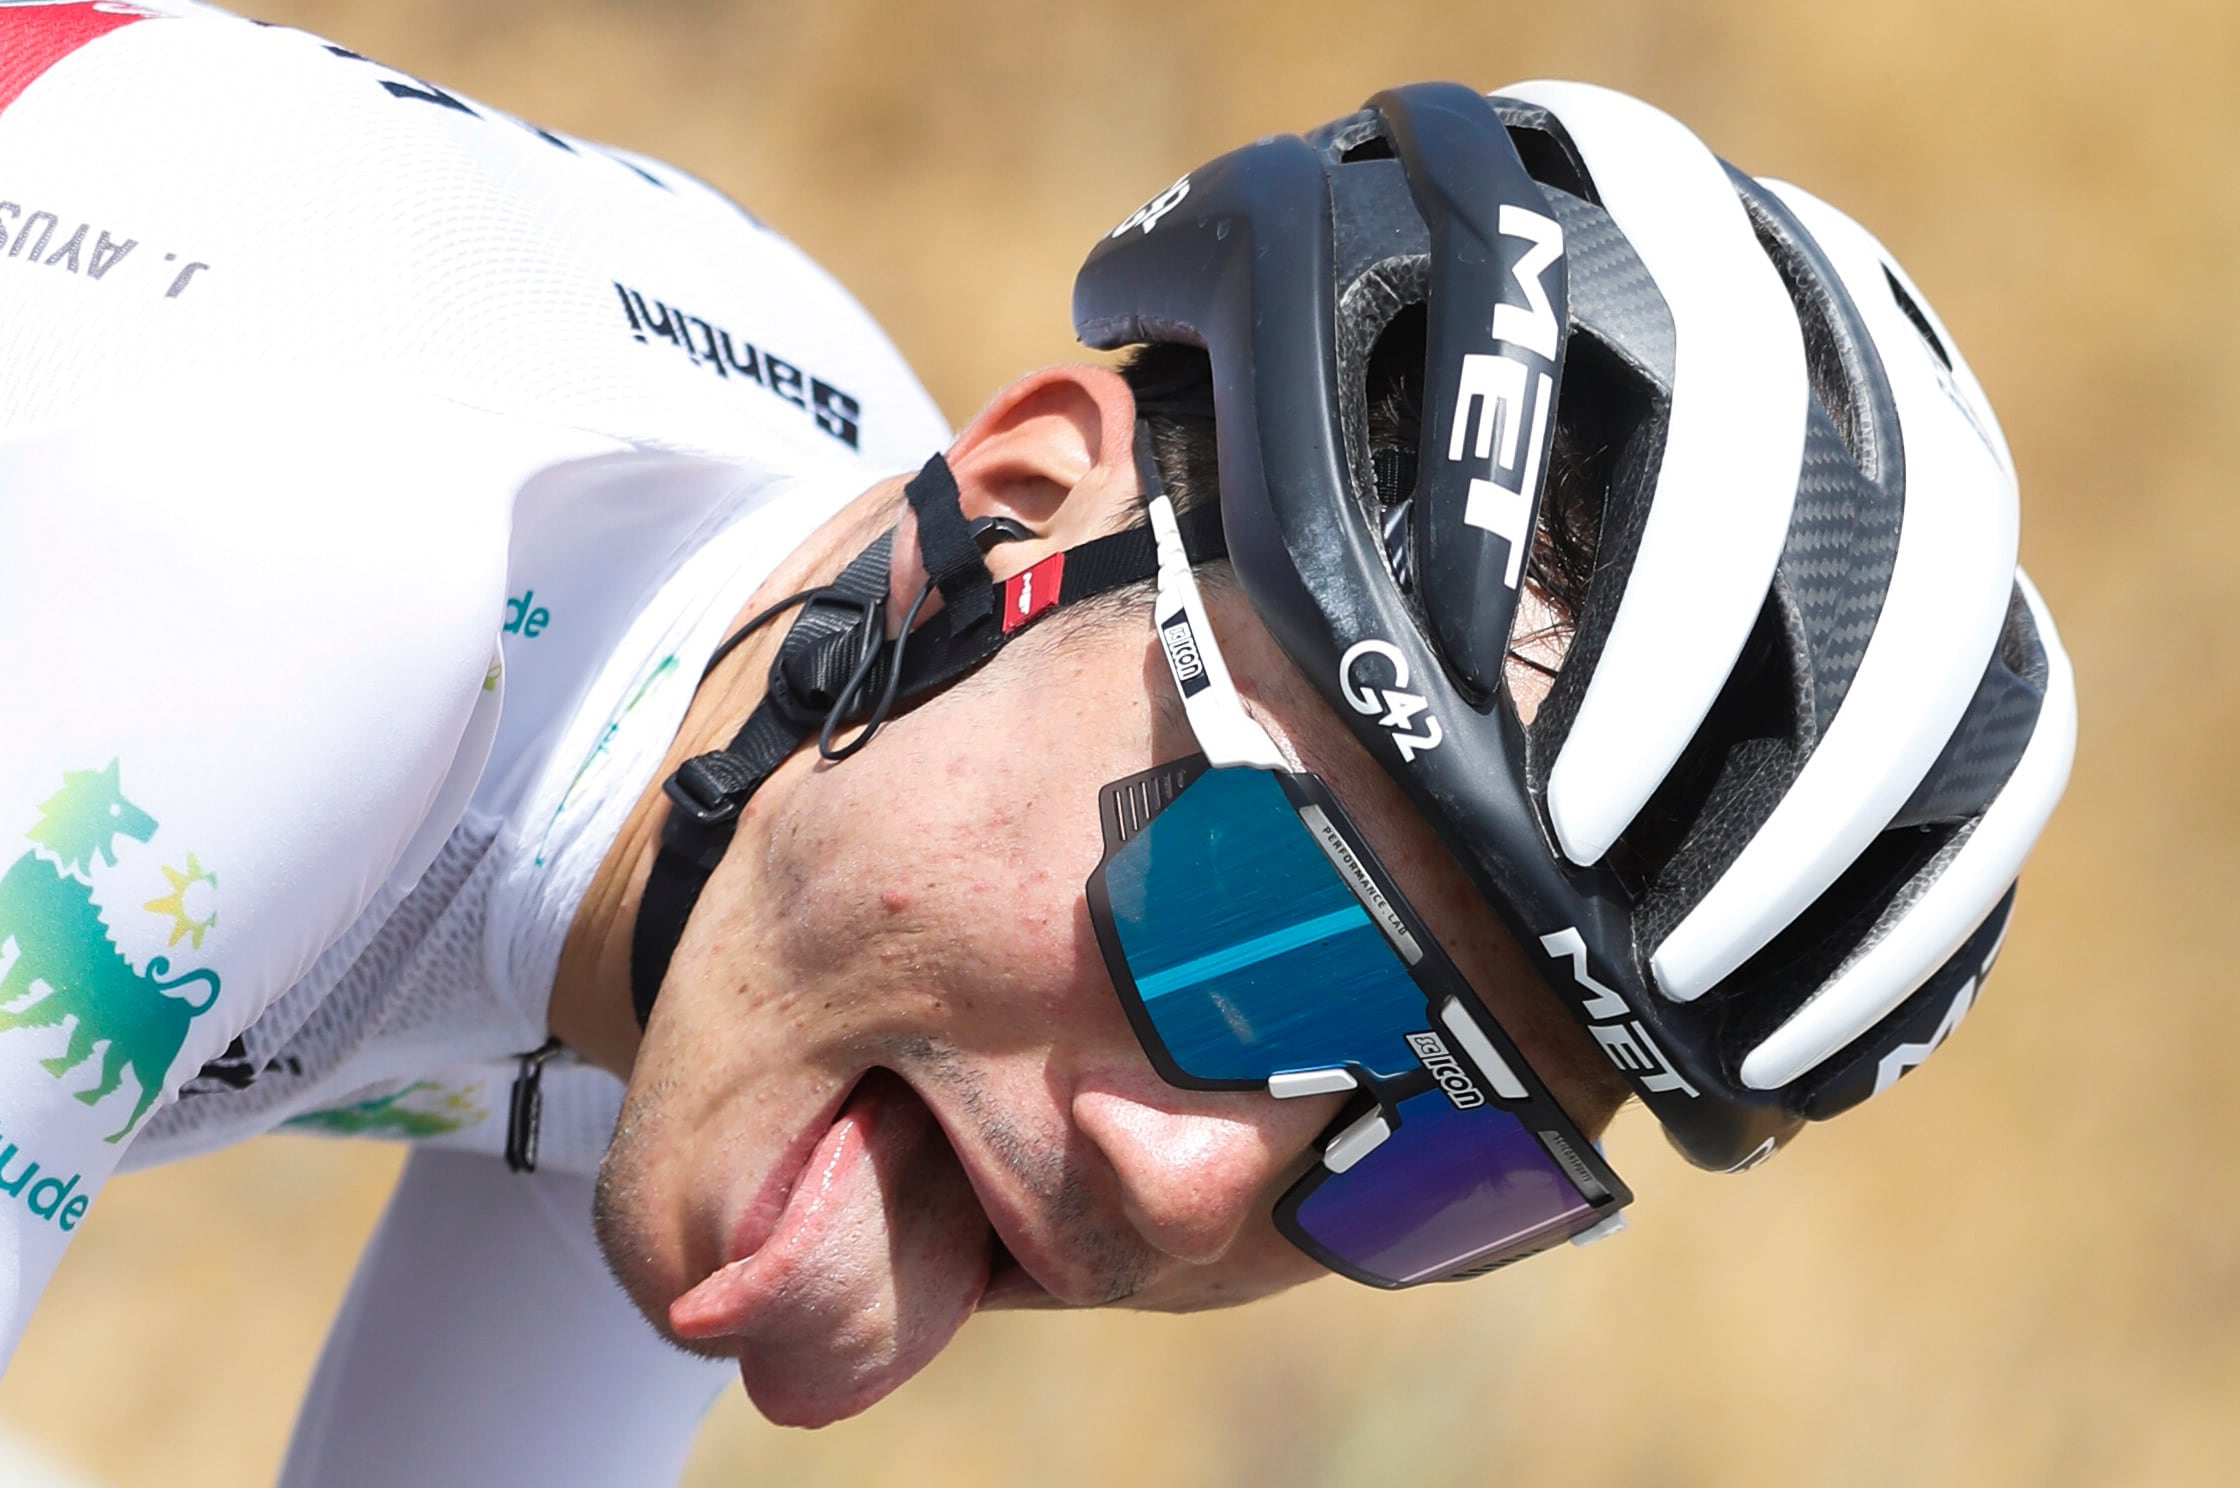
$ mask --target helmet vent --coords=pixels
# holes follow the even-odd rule
[[[1864,428],[1868,411],[1860,406],[1854,388],[1858,375],[1855,336],[1847,335],[1843,308],[1834,303],[1829,280],[1798,241],[1796,224],[1775,214],[1777,203],[1738,172],[1731,172],[1758,239],[1794,304],[1806,347],[1807,375],[1814,395],[1836,433],[1851,464],[1872,471],[1875,457]]]
[[[1557,118],[1543,107],[1494,94],[1492,101],[1527,172],[1535,182],[1600,206],[1602,201],[1579,153]]]
[[[1823,987],[1846,962],[1879,937],[1876,928],[1891,921],[1936,878],[1973,826],[1941,824],[1896,829],[1880,833],[1836,882],[1801,915],[1727,979],[1727,986],[1750,989],[1746,998],[1729,1001],[1720,1036],[1724,1061],[1734,1066]]]
[[[1563,146],[1550,134],[1531,129],[1511,128],[1510,136],[1520,158],[1535,181],[1544,186],[1551,186],[1600,206],[1593,183]]]
[[[1393,145],[1384,134],[1374,134],[1347,148],[1340,155],[1340,163],[1347,164],[1376,160],[1388,160],[1396,158]]]
[[[1922,309],[1897,276],[1885,264],[1884,269],[1885,279],[1898,306],[1920,335],[1947,372],[1953,371],[1954,362],[1950,353],[1936,332]]]
[[[1786,790],[1797,769],[1800,713],[1791,619],[1778,593],[1770,596],[1730,676],[1696,736],[1651,799],[1614,845],[1608,863],[1641,899],[1636,922],[1642,949],[1654,948],[1733,862]]]
[[[1389,510],[1404,503],[1413,493],[1416,481],[1418,453],[1415,449],[1396,446],[1381,446],[1372,451],[1372,463],[1378,500],[1382,508]]]
[[[1389,566],[1403,595],[1414,594],[1413,551],[1409,539],[1418,456],[1415,450],[1398,446],[1380,446],[1373,449],[1371,459],[1377,498],[1381,508],[1380,533]]]
[[[1389,567],[1404,594],[1414,596],[1415,582],[1411,526],[1421,432],[1426,324],[1424,305],[1413,303],[1401,306],[1379,332],[1370,349],[1362,385],[1365,443],[1367,447],[1370,481],[1365,494],[1371,496]]]

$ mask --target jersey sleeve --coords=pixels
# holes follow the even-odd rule
[[[236,386],[229,400],[0,441],[0,938],[0,1362],[13,1349],[30,1309],[127,1143],[176,1087],[222,1050],[385,890],[423,871],[487,750],[501,693],[495,646],[502,623],[511,494],[532,470],[568,453],[564,438],[442,404],[352,397],[346,415]]]
[[[591,1226],[593,1180],[587,1174],[507,1171],[494,1157],[420,1147],[414,1151],[359,1265],[303,1402],[279,1480],[280,1488],[384,1488],[398,1484],[536,1484],[543,1488],[673,1485],[681,1476],[701,1419],[725,1387],[738,1379],[736,1363],[682,1354],[647,1325],[606,1271]]]

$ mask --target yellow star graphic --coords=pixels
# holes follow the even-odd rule
[[[215,924],[217,916],[214,910],[200,920],[191,917],[186,906],[186,898],[191,888],[199,882],[208,884],[214,889],[217,884],[216,876],[201,866],[194,853],[189,852],[184,870],[163,866],[162,871],[174,890],[170,895],[149,901],[142,907],[149,911],[172,916],[174,921],[168,945],[176,946],[180,940],[191,937],[194,948],[200,950],[205,935]]]

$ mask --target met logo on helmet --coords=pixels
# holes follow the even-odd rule
[[[1883,1054],[1878,1061],[1872,1096],[1882,1095],[1906,1073],[1922,1064],[1957,1028],[1970,1011],[1984,978],[1988,977],[2005,943],[2007,927],[2002,926],[1974,976],[1969,977],[1954,995],[1936,1027],[1923,1040],[1900,1043]]]
[[[1110,238],[1117,239],[1133,228],[1139,228],[1147,235],[1156,228],[1161,220],[1188,196],[1191,186],[1189,175],[1185,175],[1140,207],[1109,234]]]
[[[1406,656],[1388,641],[1371,637],[1354,643],[1340,660],[1340,686],[1351,708],[1365,716],[1382,715],[1377,722],[1389,732],[1404,761],[1411,763],[1418,752],[1434,749],[1443,741],[1442,727],[1423,696],[1407,689],[1412,675]],[[1389,686],[1367,678],[1377,670],[1370,661],[1381,661],[1390,672]],[[1412,727],[1420,717],[1420,727]]]
[[[1529,543],[1533,500],[1541,475],[1554,392],[1553,373],[1533,367],[1513,352],[1523,349],[1552,367],[1558,350],[1560,329],[1544,274],[1562,255],[1565,240],[1558,222],[1516,205],[1502,206],[1499,218],[1499,234],[1530,244],[1511,269],[1525,302],[1497,304],[1489,330],[1492,341],[1506,349],[1463,356],[1453,401],[1455,411],[1447,455],[1450,462],[1491,461],[1488,476],[1471,479],[1463,521],[1504,539],[1509,547],[1503,582],[1516,589]],[[1523,435],[1529,408],[1530,433]]]
[[[1701,1093],[1677,1072],[1641,1021],[1634,1019],[1620,994],[1591,976],[1584,940],[1575,926],[1563,930],[1540,938],[1544,951],[1552,958],[1570,960],[1574,982],[1587,994],[1581,1002],[1590,1021],[1589,1032],[1603,1048],[1613,1065],[1648,1091],[1662,1092],[1679,1090],[1694,1098]]]

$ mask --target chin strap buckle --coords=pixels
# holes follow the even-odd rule
[[[718,828],[733,822],[762,778],[749,763],[726,751],[715,751],[686,760],[667,781],[663,789],[671,805],[671,820],[685,819],[702,828]]]

